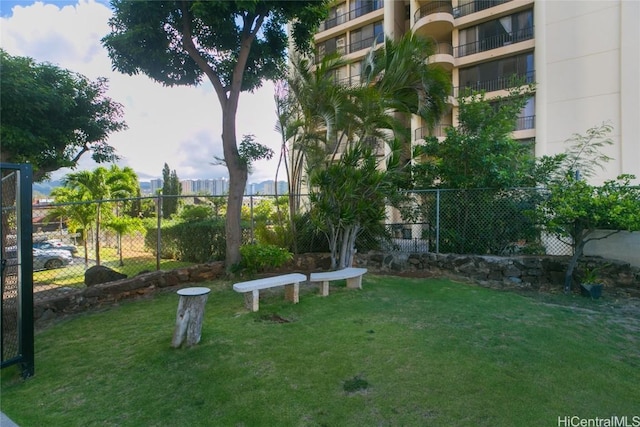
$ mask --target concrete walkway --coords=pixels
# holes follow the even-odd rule
[[[19,426],[6,416],[4,413],[0,412],[0,426],[3,427],[19,427]]]

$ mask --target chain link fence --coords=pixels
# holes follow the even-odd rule
[[[426,190],[407,194],[408,202],[397,211],[402,221],[391,225],[394,237],[392,249],[403,251],[487,255],[541,254],[554,255],[568,255],[573,250],[570,244],[544,232],[541,226],[535,222],[533,213],[537,204],[545,194],[539,189],[516,188],[504,190],[482,189],[452,190]]]
[[[130,277],[148,271],[172,269],[197,263],[225,259],[225,223],[226,196],[190,196],[159,196],[91,202],[37,204],[33,206],[34,278],[35,299],[41,298],[52,289],[84,286],[84,273],[89,267],[100,264]],[[510,255],[519,253],[564,255],[571,253],[571,246],[543,233],[528,214],[542,195],[537,189],[515,189],[511,190],[432,190],[408,193],[403,207],[387,209],[387,221],[375,229],[365,229],[356,242],[358,252],[374,250],[420,253],[441,253]],[[309,218],[310,204],[307,195],[262,196],[257,195],[244,197],[242,214],[243,242],[273,243],[297,253],[329,251],[326,237],[315,229]],[[289,222],[291,203],[299,208],[295,221]],[[171,215],[165,210],[172,205],[178,213]],[[171,198],[176,204],[167,203]]]

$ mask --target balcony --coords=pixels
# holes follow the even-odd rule
[[[514,131],[518,131],[525,130],[535,129],[535,115],[531,116],[527,116],[519,117],[516,121],[515,127]]]
[[[485,38],[481,40],[465,44],[460,45],[454,48],[454,56],[458,58],[498,48],[527,40],[533,39],[534,35],[534,27],[532,26],[516,31],[497,35]]]
[[[499,5],[510,1],[512,0],[477,0],[454,8],[452,13],[455,18],[461,17]]]
[[[434,54],[429,57],[429,63],[441,65],[445,69],[449,71],[453,68],[454,65],[453,48],[452,44],[447,42],[437,42],[434,46]]]
[[[372,47],[376,44],[376,45],[384,42],[384,34],[380,32],[380,34],[370,37],[358,41],[354,41],[349,44],[347,53],[353,53],[363,49],[368,49]]]
[[[453,15],[453,10],[451,2],[443,1],[434,1],[420,7],[414,14],[414,23],[418,22],[422,18],[435,13],[445,13]]]
[[[490,92],[504,90],[524,84],[529,84],[535,82],[535,71],[521,74],[514,74],[507,76],[500,76],[491,80],[472,82],[454,88],[454,96],[456,97],[461,93],[459,92],[465,90]]]
[[[322,32],[351,20],[358,18],[379,9],[383,8],[384,4],[383,0],[374,0],[358,8],[342,14],[336,16],[328,19],[320,23],[318,31]]]
[[[414,141],[418,141],[423,139],[426,137],[430,136],[442,138],[446,137],[446,129],[452,126],[449,124],[437,124],[432,131],[429,131],[429,128],[426,126],[419,128],[414,131]]]

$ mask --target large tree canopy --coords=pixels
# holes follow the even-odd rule
[[[112,0],[114,15],[110,21],[113,30],[103,40],[116,69],[129,75],[142,73],[165,85],[198,85],[205,76],[213,86],[222,109],[222,135],[224,159],[229,172],[229,193],[226,228],[227,236],[227,269],[240,261],[241,228],[240,223],[242,200],[248,173],[247,165],[238,150],[235,123],[240,92],[258,88],[264,79],[276,79],[282,76],[286,66],[287,35],[284,26],[291,21],[294,45],[303,50],[309,47],[312,33],[327,13],[326,1],[268,1],[248,0],[240,1],[138,1]]]
[[[0,48],[1,72],[0,90],[1,104],[0,138],[2,142],[1,162],[31,163],[34,170],[34,178],[37,182],[47,177],[49,173],[64,167],[74,167],[84,153],[90,152],[96,163],[117,160],[114,149],[106,141],[111,133],[125,129],[126,125],[122,119],[122,106],[105,96],[108,80],[100,78],[93,82],[81,75],[47,63],[37,63],[31,58],[11,56]]]

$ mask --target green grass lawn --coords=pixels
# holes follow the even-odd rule
[[[389,277],[367,274],[361,291],[334,285],[326,299],[305,288],[297,305],[286,303],[280,291],[266,295],[257,314],[244,311],[242,295],[233,292],[229,283],[211,282],[200,344],[192,348],[170,349],[178,298],[173,292],[63,321],[36,334],[36,376],[23,382],[14,367],[2,370],[2,410],[21,426],[495,426],[558,426],[558,417],[575,416],[586,418],[640,415],[640,331],[637,315],[610,301],[560,295],[520,295],[444,280]]]

